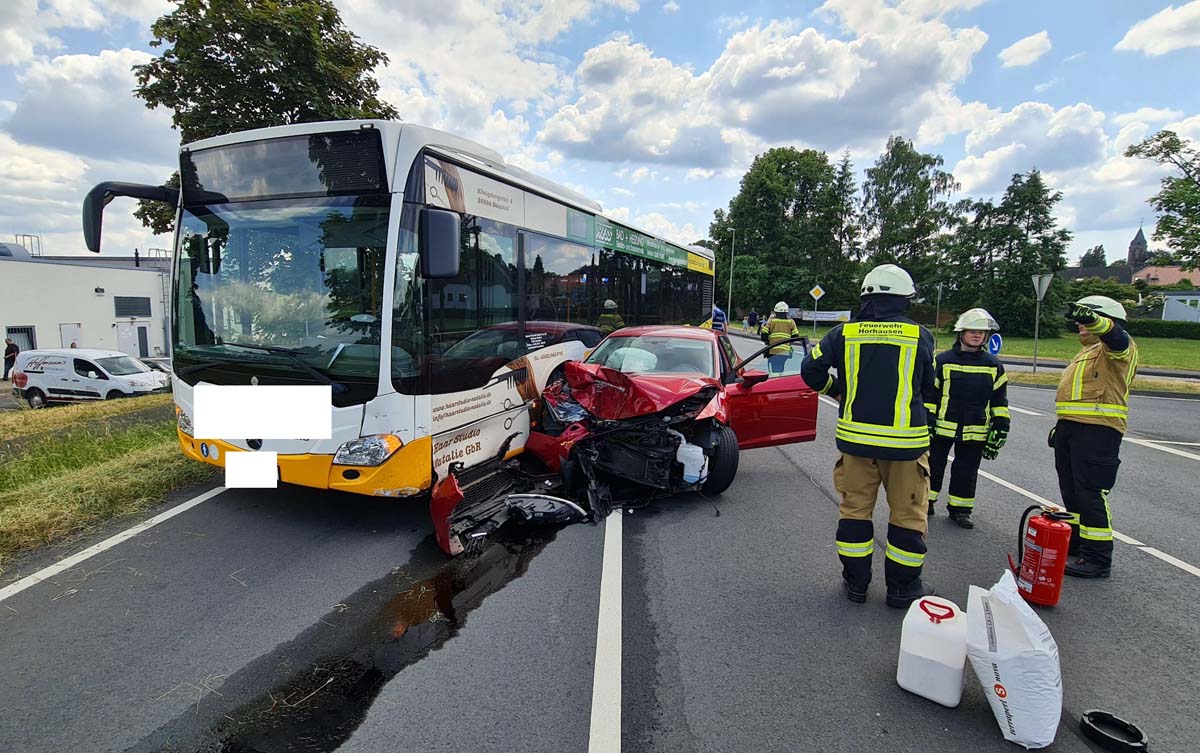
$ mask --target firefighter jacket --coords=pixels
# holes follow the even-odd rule
[[[604,313],[599,316],[597,325],[603,334],[609,334],[626,326],[620,314],[615,313]]]
[[[935,433],[940,436],[970,442],[986,442],[990,427],[1008,431],[1010,424],[1010,415],[1007,402],[1007,376],[1002,365],[995,356],[983,351],[963,351],[959,341],[952,348],[939,354],[935,361],[935,387],[938,393]]]
[[[1064,370],[1056,393],[1056,412],[1059,419],[1110,427],[1124,434],[1128,416],[1128,394],[1138,366],[1138,347],[1120,325],[1110,318],[1100,316],[1097,323],[1088,327],[1090,335],[1084,339],[1084,346]]]
[[[885,460],[915,460],[927,452],[937,398],[933,361],[934,340],[930,332],[906,317],[907,300],[897,296],[875,295],[866,297],[858,320],[834,327],[806,357],[802,366],[802,377],[809,386],[820,393],[841,397],[836,435],[837,448],[847,454]],[[838,370],[836,378],[829,374],[830,368]]]
[[[801,335],[794,321],[786,316],[773,316],[761,326],[760,333],[766,343],[772,346],[768,352],[768,356],[786,355],[790,356],[792,352],[791,345],[776,345]]]

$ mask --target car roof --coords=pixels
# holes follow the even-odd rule
[[[57,349],[41,349],[22,351],[22,355],[48,355],[78,357],[94,359],[122,356],[127,356],[128,354],[118,351],[99,349],[69,348],[59,348]]]
[[[712,330],[695,327],[672,325],[644,325],[624,328],[611,334],[610,338],[632,337],[650,335],[712,341],[719,337],[719,333]]]

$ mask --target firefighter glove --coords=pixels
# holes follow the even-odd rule
[[[1053,448],[1055,447],[1055,439],[1056,427],[1052,427],[1047,437],[1047,441],[1048,447]]]
[[[992,428],[989,433],[983,453],[984,459],[993,460],[996,458],[1006,442],[1008,431],[1004,429]]]
[[[1068,309],[1067,318],[1085,326],[1093,325],[1097,322],[1099,317],[1094,310],[1087,306],[1081,305],[1077,303],[1071,303]]]

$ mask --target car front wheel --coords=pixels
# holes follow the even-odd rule
[[[729,426],[720,426],[717,435],[716,445],[712,455],[709,460],[709,472],[708,477],[703,486],[704,491],[711,494],[719,494],[723,492],[732,484],[737,472],[739,460],[739,450],[736,435]]]

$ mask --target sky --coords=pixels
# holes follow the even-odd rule
[[[1146,199],[1155,193],[1164,168],[1122,156],[1126,147],[1165,127],[1200,141],[1200,1],[1108,0],[835,0],[820,2],[772,0],[335,0],[349,29],[388,54],[391,63],[376,72],[383,98],[396,106],[404,120],[449,130],[497,149],[510,161],[596,198],[610,216],[684,244],[706,237],[714,209],[726,207],[753,158],[774,145],[824,149],[835,159],[847,149],[860,173],[875,161],[890,134],[911,139],[923,151],[941,154],[967,197],[1000,197],[1012,174],[1036,167],[1064,197],[1056,214],[1074,235],[1071,258],[1102,242],[1110,260],[1121,257],[1143,220],[1149,237],[1155,216]],[[84,254],[79,211],[86,189],[103,180],[159,183],[170,173],[180,143],[166,110],[149,111],[133,94],[131,66],[151,59],[149,24],[173,5],[165,0],[0,0],[0,242],[24,233],[40,235],[46,254]],[[129,214],[134,202],[122,199],[105,213],[105,254],[168,246],[171,238],[151,235]]]

